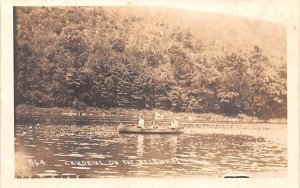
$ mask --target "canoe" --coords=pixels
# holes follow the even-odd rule
[[[119,124],[118,131],[120,133],[127,133],[144,134],[179,134],[183,133],[183,128],[160,128],[156,129],[146,128],[145,129],[135,126],[126,126],[121,124],[120,126]]]

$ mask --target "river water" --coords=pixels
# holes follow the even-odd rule
[[[287,150],[286,145],[280,145],[267,140],[262,137],[255,137],[243,135],[209,134],[191,134],[167,135],[117,134],[117,126],[101,125],[87,125],[83,126],[71,125],[44,125],[40,127],[34,127],[26,125],[16,125],[15,148],[15,174],[17,178],[95,178],[116,177],[120,178],[125,177],[222,177],[227,174],[233,175],[241,174],[253,177],[285,177],[287,169]]]

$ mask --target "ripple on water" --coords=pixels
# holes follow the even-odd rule
[[[95,153],[87,152],[84,154],[89,155],[97,155],[99,153]]]
[[[191,155],[181,154],[177,154],[176,157],[181,158],[189,158],[190,156]]]
[[[56,143],[57,142],[50,141],[47,141],[43,143],[50,144]]]
[[[99,159],[103,159],[111,157],[113,156],[109,155],[97,154],[89,154],[91,155],[87,155],[91,158]]]
[[[85,147],[76,147],[76,150],[85,150],[92,149],[88,146],[83,146]]]
[[[74,153],[72,154],[68,154],[64,156],[71,157],[84,157],[84,155],[82,154],[78,154]]]
[[[70,168],[76,169],[85,170],[89,170],[91,168],[89,167],[78,167],[74,166],[76,167],[72,167]]]
[[[25,155],[21,157],[24,158],[32,158],[36,156],[29,156]]]
[[[48,173],[56,173],[58,171],[54,170],[46,170],[43,172]]]
[[[63,142],[67,143],[74,143],[76,141],[70,140],[67,140]]]
[[[135,156],[127,156],[128,159],[137,159],[139,157]]]
[[[62,176],[75,176],[77,174],[73,173],[63,173]]]
[[[54,156],[65,157],[80,157],[81,158],[85,156],[82,154],[76,153],[72,153],[70,154],[53,154]]]
[[[77,145],[84,146],[91,145],[88,143],[80,143]]]

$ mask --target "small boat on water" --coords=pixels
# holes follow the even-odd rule
[[[127,133],[144,134],[179,134],[183,133],[183,128],[156,128],[158,129],[144,128],[145,129],[135,126],[129,126],[121,124],[120,124],[118,128],[118,132],[121,133]]]

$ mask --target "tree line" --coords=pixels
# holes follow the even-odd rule
[[[142,16],[136,15],[123,16],[104,8],[58,7],[19,7],[14,9],[15,17],[14,59],[15,79],[15,105],[22,104],[29,104],[42,107],[69,107],[84,108],[88,106],[103,108],[119,107],[145,109],[159,108],[168,110],[204,113],[210,112],[231,115],[242,113],[263,118],[286,117],[287,111],[287,80],[286,64],[276,65],[264,52],[260,46],[254,45],[250,50],[240,47],[234,50],[223,48],[220,53],[211,54],[210,50],[217,44],[204,44],[201,38],[190,29],[177,27],[166,21],[150,21]]]

